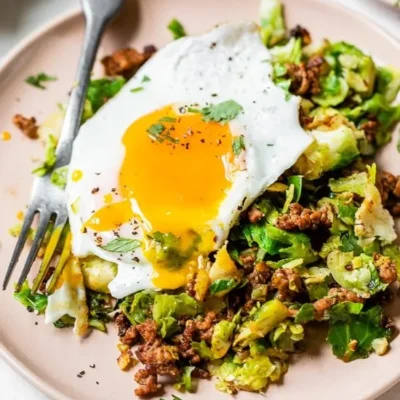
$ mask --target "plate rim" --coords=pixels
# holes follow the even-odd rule
[[[19,56],[36,41],[45,36],[53,29],[57,28],[59,25],[67,23],[83,15],[81,8],[78,6],[70,9],[59,14],[51,20],[33,30],[30,34],[20,41],[8,51],[0,63],[0,75]],[[6,347],[2,341],[0,341],[0,357],[20,376],[24,378],[27,382],[35,387],[38,391],[54,400],[76,400],[66,395],[56,388],[48,383],[16,357],[11,350]],[[400,36],[398,37],[386,30],[384,26],[376,22],[369,16],[362,12],[357,14],[357,18],[360,19],[376,32],[384,35],[385,39],[395,43],[398,47],[400,44]],[[347,14],[353,14],[357,12],[341,0],[313,0],[318,2],[337,9]],[[400,369],[398,373],[385,387],[375,389],[366,400],[372,400],[383,394],[389,390],[400,381]]]

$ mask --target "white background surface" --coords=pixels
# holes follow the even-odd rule
[[[34,30],[50,20],[58,14],[77,6],[80,2],[77,0],[0,0],[0,59],[16,44]],[[0,400],[47,400],[47,397],[34,388],[16,373],[0,358]],[[365,13],[386,28],[386,29],[400,38],[400,14],[396,16],[392,10],[388,8],[382,7],[374,0],[337,0],[345,3],[357,12]],[[387,393],[379,398],[379,400],[395,400],[400,399],[400,383]]]

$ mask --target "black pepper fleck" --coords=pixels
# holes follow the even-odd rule
[[[96,369],[96,365],[94,364],[90,365],[89,367],[94,369],[95,367]]]

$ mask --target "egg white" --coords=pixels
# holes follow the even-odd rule
[[[142,289],[152,288],[152,266],[139,248],[132,254],[119,254],[106,251],[99,246],[92,234],[82,232],[83,223],[89,219],[93,212],[104,206],[103,195],[118,187],[119,172],[125,152],[121,139],[129,125],[140,117],[168,104],[181,105],[197,104],[201,107],[233,99],[243,107],[243,112],[228,124],[233,136],[243,135],[246,149],[244,155],[245,167],[238,170],[234,175],[231,188],[220,205],[217,217],[209,222],[217,237],[215,249],[223,244],[240,213],[286,170],[291,167],[313,140],[301,127],[298,118],[300,98],[292,95],[288,100],[283,90],[274,85],[272,77],[271,55],[261,41],[257,25],[253,23],[237,23],[219,26],[207,33],[196,37],[186,37],[172,42],[153,56],[126,85],[116,97],[112,99],[81,127],[79,135],[75,141],[67,188],[70,223],[73,236],[73,253],[81,258],[93,254],[118,264],[118,274],[109,286],[112,295],[118,299]],[[121,237],[139,239],[145,234],[132,223],[122,225],[119,233]],[[103,245],[115,238],[114,232],[102,232],[101,236]],[[82,179],[76,183],[70,177],[76,169],[83,171]],[[144,90],[136,92],[130,91],[140,85]],[[113,194],[114,201],[122,200],[117,194]],[[92,194],[92,188],[100,188],[96,194]],[[150,77],[150,81],[142,82],[144,76]]]

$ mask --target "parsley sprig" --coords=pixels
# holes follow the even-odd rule
[[[47,75],[48,74],[42,72],[36,75],[33,75],[26,78],[25,82],[35,87],[39,88],[43,90],[47,88],[42,84],[45,82],[56,81],[58,77]]]
[[[203,117],[203,121],[208,122],[217,122],[223,125],[232,120],[236,118],[243,109],[243,107],[234,100],[229,100],[216,104],[211,104],[208,106],[201,109],[197,109],[192,107],[187,108],[189,112],[194,112],[201,113]]]
[[[175,41],[187,35],[183,26],[177,19],[174,19],[169,23],[168,28],[171,32]]]

